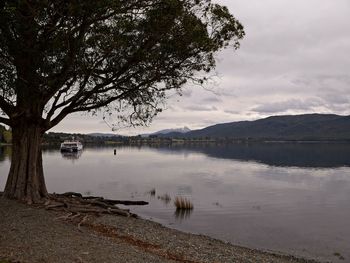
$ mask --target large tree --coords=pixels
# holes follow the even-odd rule
[[[0,2],[0,109],[0,121],[13,129],[13,145],[11,166],[4,192],[5,197],[23,200],[30,203],[40,201],[47,196],[42,164],[41,141],[44,133],[56,125],[71,113],[102,109],[106,112],[116,112],[118,116],[135,124],[145,123],[161,110],[159,104],[164,98],[167,90],[178,90],[189,80],[201,83],[205,80],[205,74],[215,67],[215,53],[229,44],[238,49],[240,40],[244,35],[243,27],[225,7],[211,2],[211,0],[98,0],[94,1],[76,0],[6,0]]]

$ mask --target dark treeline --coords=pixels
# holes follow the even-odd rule
[[[44,134],[43,143],[46,144],[54,145],[58,145],[64,141],[66,140],[70,140],[74,139],[79,140],[83,143],[86,144],[98,144],[96,145],[102,144],[100,145],[106,144],[123,143],[125,142],[125,138],[120,136],[94,136],[86,134],[74,133],[59,133],[52,132]]]

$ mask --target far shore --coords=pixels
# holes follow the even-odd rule
[[[286,262],[292,263],[308,262],[313,263],[318,261],[299,258],[294,256],[268,252],[238,246],[205,236],[186,233],[165,227],[160,224],[145,219],[106,215],[99,217],[89,216],[87,221],[78,228],[78,222],[66,221],[64,212],[53,212],[40,208],[5,199],[0,197],[0,262],[89,262],[107,262],[186,262],[190,263],[213,262]]]

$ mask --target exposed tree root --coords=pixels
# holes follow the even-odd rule
[[[89,196],[85,197],[78,193],[72,192],[68,192],[63,194],[50,194],[49,197],[44,204],[45,209],[50,210],[57,211],[61,211],[67,212],[67,216],[62,216],[56,219],[62,219],[66,220],[75,221],[79,220],[78,229],[87,219],[87,215],[90,214],[96,215],[107,214],[124,216],[129,217],[137,217],[137,215],[132,213],[127,209],[122,209],[117,207],[116,204],[133,205],[145,205],[149,203],[142,201],[131,201],[115,200],[105,199],[101,197],[97,197]]]
[[[81,232],[81,228],[80,228],[82,224],[86,222],[88,218],[88,215],[85,215],[82,220],[78,223],[78,228]]]

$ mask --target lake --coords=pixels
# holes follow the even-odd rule
[[[344,262],[350,262],[350,144],[282,143],[203,145],[179,145],[156,147],[117,147],[115,156],[112,147],[85,148],[79,155],[63,154],[57,149],[46,149],[43,153],[45,176],[49,192],[59,192],[74,191],[89,195],[103,196],[107,198],[150,201],[150,205],[141,207],[130,207],[133,212],[173,228],[195,233],[204,234],[236,244],[249,247],[283,252],[316,259]],[[10,163],[10,147],[1,147],[0,152],[0,188],[4,187]],[[185,196],[193,202],[194,208],[192,212],[177,213],[172,201],[177,196]],[[159,197],[169,194],[172,200],[168,202]],[[340,260],[340,254],[345,260]],[[154,188],[155,194],[151,193]]]

